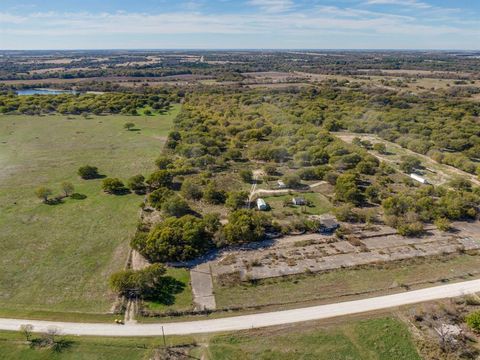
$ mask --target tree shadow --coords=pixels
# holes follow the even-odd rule
[[[42,335],[44,336],[34,338],[30,340],[30,347],[39,349],[44,348],[49,348],[56,353],[60,353],[72,347],[74,341],[69,339],[56,337],[54,338],[46,335]]]
[[[154,289],[152,294],[145,299],[152,300],[160,303],[164,305],[173,305],[175,302],[175,295],[181,293],[185,289],[186,285],[182,282],[170,276],[164,276],[161,281],[159,285]]]
[[[86,181],[90,180],[103,179],[107,177],[106,175],[102,174],[95,174],[97,175],[86,177],[82,177],[83,180],[88,180]]]
[[[118,196],[122,196],[127,195],[131,193],[130,189],[126,188],[119,189],[111,192],[111,194]]]
[[[74,341],[69,339],[67,339],[61,338],[63,339],[56,340],[54,344],[53,344],[51,348],[53,352],[58,353],[60,353],[70,348],[71,348],[74,343]]]
[[[87,198],[87,195],[82,194],[78,193],[74,193],[70,195],[70,198],[74,200],[83,200]]]
[[[45,204],[50,205],[59,205],[64,203],[63,197],[56,197],[44,201]]]

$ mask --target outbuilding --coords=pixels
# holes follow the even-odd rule
[[[306,200],[304,198],[300,197],[293,197],[292,200],[293,205],[302,206],[307,204]]]
[[[424,178],[417,174],[413,173],[411,174],[410,175],[410,176],[412,179],[417,181],[423,184],[428,184],[428,181]]]
[[[260,199],[257,199],[256,203],[258,210],[264,211],[268,210],[268,207],[266,202],[262,198],[258,198]]]

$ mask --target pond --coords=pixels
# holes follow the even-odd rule
[[[77,92],[72,90],[67,90],[47,89],[26,89],[22,90],[18,90],[17,93],[19,95],[49,95],[68,94],[74,94]]]

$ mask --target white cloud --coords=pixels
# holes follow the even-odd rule
[[[342,9],[335,7],[319,7],[308,13],[298,12],[280,13],[244,14],[240,16],[232,14],[206,14],[194,12],[182,12],[155,14],[118,12],[114,13],[59,13],[55,12],[35,13],[21,19],[7,16],[4,18],[15,24],[1,27],[0,33],[6,34],[39,35],[57,35],[64,36],[71,35],[126,34],[272,34],[280,36],[284,34],[301,34],[316,36],[325,31],[348,31],[359,30],[372,33],[409,34],[420,33],[436,34],[455,33],[460,31],[455,26],[443,25],[434,25],[423,23],[413,17],[379,13],[362,10],[348,9]]]
[[[8,13],[4,13],[0,12],[0,24],[19,24],[25,22],[27,19],[24,17],[15,15]]]
[[[265,47],[285,47],[288,38],[290,48],[296,44],[317,44],[310,47],[321,47],[322,43],[336,43],[337,36],[364,41],[372,48],[378,47],[375,39],[382,40],[389,47],[396,47],[395,39],[412,45],[423,39],[425,44],[429,45],[445,37],[456,39],[468,39],[469,43],[475,44],[479,43],[480,30],[476,21],[466,21],[465,16],[455,13],[447,15],[434,12],[437,8],[430,9],[428,17],[419,16],[414,13],[380,12],[373,9],[362,7],[349,8],[333,6],[320,6],[312,7],[307,11],[292,6],[292,1],[250,0],[257,7],[239,15],[235,13],[209,13],[198,10],[187,10],[180,12],[149,13],[133,12],[109,12],[99,13],[79,12],[75,13],[55,12],[41,12],[26,14],[19,16],[0,12],[0,48],[19,46],[25,48],[30,47],[20,42],[37,45],[36,41],[49,43],[51,48],[63,41],[72,47],[76,47],[72,39],[80,39],[87,44],[104,43],[103,47],[126,47],[122,40],[128,38],[158,44],[188,38],[193,47],[201,47],[200,43],[211,43],[218,47],[239,46],[229,39],[240,39],[249,47],[258,47],[259,41],[264,41]],[[397,2],[401,0],[368,0],[370,1]],[[185,43],[177,43],[176,48],[185,47]],[[352,47],[338,42],[338,47]],[[222,44],[214,39],[224,39]],[[114,44],[109,41],[117,41],[120,45]],[[168,39],[157,42],[159,38]]]
[[[428,9],[432,7],[430,4],[423,2],[415,0],[367,0],[365,4],[370,5],[394,5],[407,7],[411,7],[421,9]]]
[[[292,9],[295,5],[293,1],[294,0],[249,0],[247,4],[258,7],[264,11],[272,13],[284,12]]]

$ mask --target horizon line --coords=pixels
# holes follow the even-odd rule
[[[467,52],[480,52],[480,49],[466,49],[444,48],[434,48],[430,49],[426,48],[44,48],[42,49],[0,49],[0,53],[17,51],[21,52],[36,51],[401,51],[446,52],[450,51]]]

